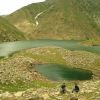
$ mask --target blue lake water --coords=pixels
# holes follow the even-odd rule
[[[18,51],[25,50],[26,49],[39,47],[52,46],[56,46],[71,50],[79,50],[91,52],[95,53],[100,54],[100,46],[85,46],[81,44],[80,45],[80,41],[69,40],[65,41],[67,40],[31,40],[29,41],[24,41],[10,42],[1,43],[0,46],[0,57],[5,56],[7,56]]]
[[[65,65],[51,64],[45,64],[43,65],[38,65],[35,67],[37,71],[43,75],[44,76],[51,80],[57,81],[64,80],[88,80],[92,79],[92,75],[93,75],[91,71],[81,69],[73,68],[70,67]]]

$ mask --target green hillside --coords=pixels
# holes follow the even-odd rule
[[[15,27],[6,20],[4,18],[0,17],[0,42],[4,42],[13,41],[20,40],[24,39],[23,33],[21,32]]]
[[[7,17],[8,20],[12,23],[19,29],[22,31],[27,33],[26,36],[28,37],[37,38],[62,39],[88,39],[86,40],[92,39],[96,39],[100,38],[100,5],[100,0],[48,0],[45,2],[36,4],[32,4],[25,7],[15,12],[8,16]],[[37,19],[36,17],[37,15]],[[38,20],[38,24],[37,22]]]

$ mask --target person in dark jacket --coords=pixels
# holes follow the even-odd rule
[[[76,82],[75,85],[75,86],[73,90],[72,89],[72,94],[74,92],[78,93],[80,90],[78,85],[77,84]]]
[[[63,94],[66,93],[66,86],[64,82],[61,86],[60,94],[61,93]]]

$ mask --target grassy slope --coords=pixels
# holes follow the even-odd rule
[[[80,68],[91,70],[94,74],[96,74],[98,78],[96,79],[95,77],[93,80],[85,81],[77,81],[79,82],[80,90],[81,90],[79,94],[78,93],[78,98],[81,100],[92,100],[92,98],[98,100],[99,100],[100,94],[100,89],[99,87],[100,83],[99,78],[100,80],[100,71],[97,69],[100,69],[99,64],[100,66],[100,61],[99,63],[100,58],[97,54],[91,53],[84,51],[74,51],[66,50],[62,48],[56,47],[46,47],[42,48],[35,48],[27,50],[22,51],[13,55],[9,58],[7,58],[1,59],[0,64],[2,64],[2,66],[0,68],[1,72],[3,67],[7,69],[3,71],[6,75],[2,75],[2,73],[0,73],[4,78],[1,80],[4,80],[5,78],[9,79],[12,77],[9,75],[11,74],[12,75],[12,71],[9,70],[13,70],[13,71],[17,68],[21,68],[17,72],[13,72],[14,73],[13,77],[15,77],[15,74],[19,76],[21,72],[21,77],[25,78],[24,77],[28,76],[26,75],[23,76],[25,70],[27,70],[27,72],[29,72],[29,68],[32,68],[29,66],[32,61],[33,64],[42,63],[54,63],[67,65],[75,67]],[[41,78],[34,81],[32,78],[33,82],[25,83],[19,81],[17,84],[0,84],[0,86],[1,90],[5,91],[9,91],[12,95],[12,92],[18,93],[19,92],[20,94],[20,91],[24,91],[25,95],[22,96],[22,95],[17,99],[15,100],[19,100],[19,98],[24,98],[21,100],[25,100],[24,97],[25,99],[27,95],[32,98],[34,96],[33,92],[35,92],[37,97],[46,94],[49,96],[50,100],[55,100],[55,98],[59,98],[59,97],[63,98],[60,100],[65,100],[73,96],[75,96],[75,94],[71,94],[61,95],[59,93],[59,89],[62,82],[55,82],[47,81],[44,79],[41,80]],[[72,88],[74,85],[74,81],[66,81],[67,88],[70,93],[71,93]],[[15,96],[12,96],[13,99],[5,96],[5,98],[12,100],[14,100]],[[5,72],[5,71],[10,71],[10,74],[8,73],[8,75]],[[34,79],[34,75],[30,74],[30,78],[32,76]],[[7,100],[6,99],[1,99],[2,98],[2,95],[0,99],[3,100]],[[25,74],[27,74],[26,71]],[[36,75],[35,78],[37,78]],[[39,94],[40,93],[42,94]]]
[[[30,33],[25,35],[29,36],[27,37],[38,38],[44,38],[63,39],[92,39],[96,40],[100,38],[100,12],[99,14],[100,8],[100,1],[98,0],[61,0],[47,0],[46,2],[37,4],[32,4],[23,8],[8,16],[7,17],[8,20],[13,23],[16,27],[25,32]],[[35,25],[35,19],[34,19],[37,14],[49,8],[52,4],[53,7],[39,16],[38,20],[40,24],[39,24],[37,28]]]
[[[36,30],[35,21],[35,19],[34,19],[36,15],[42,11],[43,11],[48,8],[50,4],[40,3],[38,4],[32,4],[23,8],[8,16],[6,18],[12,23],[19,29],[24,32],[26,32],[26,38],[30,38],[34,36],[32,33]]]
[[[20,40],[24,39],[23,33],[21,32],[15,27],[6,20],[4,18],[0,17],[0,42],[3,42],[8,41],[6,42],[11,41]]]

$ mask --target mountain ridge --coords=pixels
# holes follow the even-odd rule
[[[63,0],[62,2],[59,0],[48,0],[45,2],[34,4],[34,3],[30,5],[26,6],[12,14],[6,17],[8,21],[9,21],[14,25],[20,30],[24,32],[26,32],[26,37],[28,37],[34,39],[63,39],[61,40],[66,39],[84,40],[95,39],[95,40],[100,38],[100,30],[99,26],[100,26],[99,22],[100,18],[99,14],[100,6],[99,8],[100,1],[98,0],[84,0],[86,1],[78,0]],[[36,26],[36,22],[35,18],[37,14],[42,13],[40,12],[44,12],[37,18],[39,23],[40,23],[37,28]],[[51,5],[53,7],[48,11],[46,11]],[[94,8],[95,6],[95,10]]]

